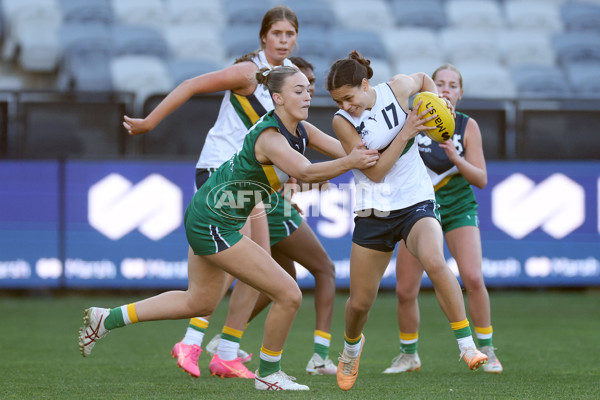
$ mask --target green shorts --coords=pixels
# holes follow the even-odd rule
[[[291,206],[289,202],[283,199],[283,197],[279,192],[275,192],[270,196],[279,196],[278,202],[271,200],[270,204],[276,204],[278,205],[267,213],[270,239],[270,245],[272,246],[291,235],[299,227],[303,220],[302,218],[295,208]]]
[[[441,220],[442,224],[442,228],[444,232],[448,232],[454,229],[465,226],[472,226],[479,227],[479,222],[477,209],[479,205],[475,202],[470,202],[457,207],[448,208],[440,207]]]
[[[204,219],[200,217],[194,212],[192,203],[186,210],[184,217],[184,222],[187,239],[195,255],[211,255],[225,250],[231,247],[241,240],[243,235],[239,233],[240,226],[225,227],[210,223],[206,223]]]

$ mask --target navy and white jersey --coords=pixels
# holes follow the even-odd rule
[[[356,200],[355,211],[370,209],[389,211],[402,209],[426,200],[435,199],[432,185],[414,140],[410,140],[402,154],[380,183],[375,183],[359,170],[353,170],[356,187]],[[376,101],[371,110],[366,110],[358,117],[354,117],[343,110],[337,110],[336,115],[342,116],[352,124],[366,144],[367,148],[384,151],[401,130],[407,118],[407,113],[403,110],[391,88],[386,82],[374,87],[376,94]]]
[[[274,108],[274,104],[267,88],[263,84],[258,84],[256,90],[249,96],[238,95],[229,90],[225,91],[217,119],[214,126],[209,130],[196,167],[204,169],[217,168],[234,154],[240,150],[248,130],[256,123],[258,119]],[[259,69],[270,66],[263,51],[251,60],[257,65]],[[283,65],[294,66],[289,60],[285,59]]]
[[[446,178],[459,173],[458,168],[449,160],[443,148],[437,143],[421,132],[418,137],[418,145],[421,156],[427,168],[427,171],[435,187]],[[469,117],[462,113],[456,111],[455,130],[452,140],[460,157],[464,157],[464,133]]]

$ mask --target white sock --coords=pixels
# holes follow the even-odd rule
[[[204,336],[204,332],[199,331],[190,327],[188,327],[186,331],[185,337],[183,338],[182,343],[188,345],[193,345],[195,344],[201,347]]]
[[[221,337],[219,341],[217,352],[218,356],[223,360],[228,361],[232,360],[238,357],[237,353],[240,346],[241,345],[237,342],[230,341]]]
[[[472,336],[468,336],[466,337],[457,339],[457,342],[459,346],[459,350],[462,352],[469,348],[476,348],[474,341]]]
[[[362,342],[362,336],[360,340],[358,343],[351,345],[346,342],[344,342],[344,347],[346,355],[350,357],[357,357],[359,354]]]

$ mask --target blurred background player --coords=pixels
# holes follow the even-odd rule
[[[372,87],[368,80],[374,75],[369,61],[353,50],[347,58],[336,61],[330,69],[327,81],[327,89],[339,108],[333,119],[334,131],[347,152],[363,140],[367,147],[381,151],[381,157],[372,168],[354,172],[356,187],[355,225],[350,260],[350,295],[346,304],[344,349],[338,363],[337,382],[341,390],[350,390],[356,381],[361,353],[365,342],[363,330],[378,292],[380,282],[393,254],[397,242],[404,239],[410,252],[419,259],[433,282],[438,300],[449,321],[459,346],[460,356],[473,371],[486,362],[487,356],[477,350],[471,332],[459,283],[447,265],[443,253],[443,238],[433,188],[415,142],[415,136],[421,131],[429,129],[424,124],[438,115],[427,116],[430,108],[417,115],[417,107],[409,113],[409,98],[422,90],[437,93],[437,87],[431,78],[423,73],[393,76],[389,82]]]
[[[491,322],[490,303],[482,272],[482,254],[477,205],[471,185],[484,189],[487,183],[487,174],[480,129],[476,121],[463,113],[456,112],[456,128],[452,139],[441,143],[436,142],[422,134],[418,137],[420,153],[434,185],[436,201],[440,208],[442,227],[448,247],[457,264],[459,272],[467,293],[469,313],[474,325],[480,351],[488,356],[488,362],[483,367],[484,371],[490,373],[500,373],[504,370],[494,351],[492,340],[493,332]],[[419,311],[417,298],[423,273],[423,268],[415,257],[411,255],[403,240],[399,247],[396,266],[399,328],[401,353],[383,373],[398,373],[419,370],[421,363],[417,352],[418,344]],[[440,95],[449,100],[455,107],[463,94],[463,81],[459,70],[451,64],[445,64],[436,69],[432,76]]]

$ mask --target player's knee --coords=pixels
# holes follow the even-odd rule
[[[326,262],[322,265],[324,265],[321,272],[320,272],[323,276],[323,277],[327,279],[334,280],[335,278],[335,266],[332,260],[328,257],[327,258]]]
[[[418,295],[418,291],[419,287],[406,287],[401,285],[397,285],[396,290],[396,295],[399,303],[402,304],[410,303],[416,300]]]
[[[461,274],[461,279],[467,291],[477,291],[486,290],[482,274],[477,271],[473,273],[465,273]]]
[[[299,309],[302,302],[302,293],[298,287],[296,286],[295,288],[290,290],[286,293],[286,297],[285,302],[290,309],[297,310]]]
[[[435,276],[444,275],[448,273],[449,269],[443,257],[440,257],[436,255],[429,255],[424,257],[420,260],[427,274],[430,278],[434,278]]]
[[[368,313],[372,306],[373,302],[368,299],[364,298],[360,299],[354,299],[350,298],[349,305],[349,306],[352,310],[354,313],[361,314]]]

